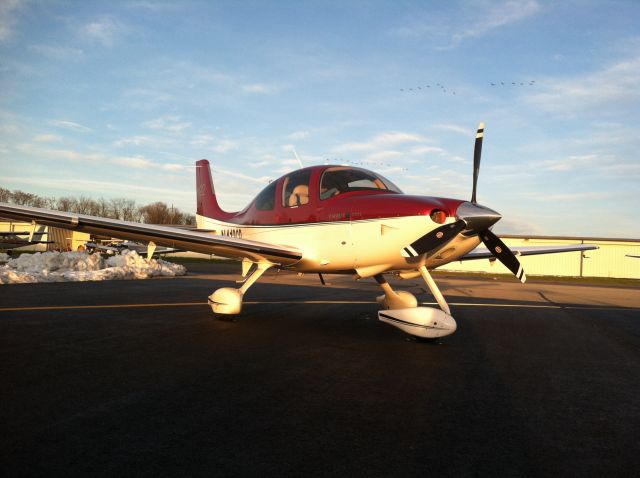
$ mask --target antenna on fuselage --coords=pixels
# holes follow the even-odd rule
[[[295,147],[292,147],[292,150],[300,166],[300,169],[304,168],[303,164],[295,149]]]

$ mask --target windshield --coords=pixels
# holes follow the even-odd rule
[[[325,170],[322,176],[320,184],[320,198],[323,200],[346,192],[366,190],[383,190],[398,193],[402,192],[397,186],[387,179],[370,171],[356,168],[346,167],[332,167]]]

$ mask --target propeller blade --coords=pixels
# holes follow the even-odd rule
[[[465,229],[467,223],[463,220],[459,220],[454,223],[444,225],[437,228],[424,235],[410,245],[402,249],[401,253],[403,257],[416,257],[425,253],[427,253],[442,247],[452,240],[458,233]]]
[[[481,232],[479,235],[482,241],[489,251],[503,264],[524,284],[526,280],[526,276],[524,270],[516,257],[510,249],[506,246],[502,240],[497,237],[497,236],[488,229]]]
[[[476,202],[476,195],[477,183],[479,172],[481,157],[483,139],[485,126],[483,122],[481,122],[477,130],[475,145],[474,150],[474,155],[473,186],[472,193],[471,202],[475,204]]]

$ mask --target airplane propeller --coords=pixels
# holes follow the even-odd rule
[[[503,264],[522,282],[526,282],[526,276],[522,267],[515,255],[489,228],[502,217],[499,213],[477,203],[476,197],[484,130],[484,123],[480,123],[477,131],[474,152],[473,187],[471,201],[462,203],[457,209],[458,221],[438,227],[402,249],[401,253],[403,257],[414,257],[440,249],[462,232],[466,235],[472,235],[477,234],[483,243],[493,256]]]
[[[452,240],[456,235],[465,229],[467,225],[464,220],[459,220],[454,223],[443,225],[424,235],[407,247],[403,248],[402,253],[403,257],[416,257],[422,254],[427,253],[442,247]]]
[[[474,205],[477,203],[476,198],[477,183],[479,172],[481,157],[482,147],[484,132],[484,123],[481,122],[479,126],[477,131],[475,144],[474,149],[473,180],[473,184],[471,201]]]
[[[489,230],[488,229],[480,232],[480,238],[489,251],[515,275],[523,284],[526,280],[526,276],[523,267],[510,249],[506,246],[502,240]]]
[[[485,125],[481,122],[478,127],[474,150],[473,190],[472,191],[471,203],[462,204],[458,209],[458,216],[462,219],[466,221],[470,229],[476,232],[487,249],[523,283],[526,281],[526,276],[520,263],[513,252],[493,233],[488,228],[502,217],[496,212],[477,204],[476,195],[478,178],[481,158],[482,146]]]

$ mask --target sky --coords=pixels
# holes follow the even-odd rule
[[[478,123],[486,125],[477,201],[504,215],[494,230],[499,233],[629,238],[640,238],[640,133],[640,2],[636,1],[386,1],[112,1],[0,0],[0,187],[48,196],[79,196],[135,199],[140,205],[158,200],[195,213],[195,161],[205,158],[211,161],[216,192],[223,209],[240,210],[271,180],[299,167],[296,153],[305,166],[330,163],[353,164],[377,171],[392,180],[406,193],[467,199],[471,197],[473,145]]]

